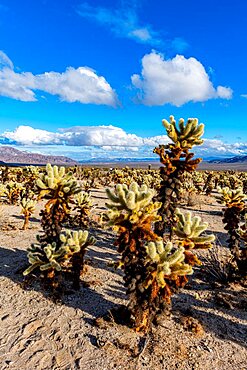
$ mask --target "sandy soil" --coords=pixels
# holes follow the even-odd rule
[[[123,286],[122,272],[109,266],[109,262],[117,260],[118,255],[113,245],[114,233],[100,228],[90,229],[97,239],[97,244],[90,249],[86,255],[87,269],[79,292],[68,291],[59,303],[55,303],[35,279],[30,287],[23,287],[22,271],[27,264],[26,249],[34,240],[39,230],[39,208],[31,219],[30,230],[20,231],[23,221],[18,207],[3,205],[0,212],[0,363],[0,369],[27,370],[59,369],[108,370],[112,369],[133,370],[145,369],[218,370],[247,370],[246,351],[247,337],[246,290],[236,285],[228,286],[216,284],[204,273],[202,268],[192,276],[186,288],[173,298],[173,308],[170,316],[163,319],[159,326],[153,326],[152,331],[148,336],[139,335],[127,327],[110,321],[97,320],[97,326],[95,319],[104,315],[110,310],[126,303],[125,290]],[[226,236],[221,219],[220,208],[213,197],[201,197],[196,198],[196,205],[189,208],[209,223],[209,229],[215,233],[219,241],[223,244]],[[103,191],[97,190],[92,193],[98,212],[104,209],[105,196]],[[223,255],[227,251],[220,246]]]

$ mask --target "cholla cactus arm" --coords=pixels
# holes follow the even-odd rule
[[[124,220],[131,222],[133,224],[138,224],[144,223],[146,219],[151,217],[153,222],[158,220],[157,212],[161,205],[161,203],[152,201],[155,194],[155,190],[149,189],[146,185],[138,186],[137,182],[132,182],[128,188],[126,185],[119,184],[115,187],[114,192],[107,188],[106,193],[109,199],[113,203],[106,203],[106,205],[109,210],[107,215],[109,220],[109,224],[116,226]]]
[[[178,219],[177,224],[173,227],[173,231],[176,236],[178,240],[179,245],[185,248],[185,254],[186,258],[185,261],[193,266],[196,264],[200,266],[201,262],[193,252],[193,250],[198,249],[207,249],[212,247],[212,243],[215,239],[215,236],[213,234],[205,235],[201,235],[208,227],[208,223],[202,223],[200,217],[192,217],[190,212],[186,212],[184,215],[179,209],[176,209],[176,215]]]
[[[185,126],[184,119],[181,118],[179,121],[179,128],[176,127],[176,122],[174,116],[170,116],[170,122],[164,119],[162,122],[167,131],[168,136],[173,142],[177,146],[183,148],[192,148],[193,145],[201,145],[204,141],[200,138],[204,133],[204,124],[198,124],[198,119],[194,118],[189,118]]]
[[[185,262],[186,255],[184,247],[175,247],[171,242],[167,242],[165,246],[162,239],[153,242],[149,242],[146,246],[146,250],[147,254],[146,259],[146,263],[149,267],[150,274],[144,283],[144,288],[147,289],[151,286],[152,290],[156,289],[156,295],[160,289],[160,295],[169,303],[173,292],[178,288],[184,285],[187,281],[186,275],[191,275],[193,272],[192,266]]]
[[[183,245],[189,249],[198,248],[209,248],[213,245],[210,244],[215,240],[215,236],[213,234],[202,236],[200,235],[208,228],[208,223],[204,222],[201,222],[201,218],[198,216],[192,217],[191,213],[187,211],[184,215],[178,208],[176,214],[179,220],[177,224],[173,229],[176,236],[182,241]]]

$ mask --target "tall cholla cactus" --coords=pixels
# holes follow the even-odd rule
[[[227,187],[221,188],[217,188],[220,195],[217,201],[225,206],[223,210],[223,223],[225,224],[225,228],[228,232],[229,237],[228,242],[229,247],[233,256],[232,274],[240,277],[246,279],[247,263],[247,259],[246,246],[242,244],[241,237],[240,239],[241,231],[241,221],[243,221],[246,216],[247,207],[246,203],[247,197],[243,192],[242,188],[232,190]]]
[[[197,249],[207,249],[212,247],[212,243],[215,239],[215,236],[213,234],[205,235],[201,235],[208,227],[208,223],[204,222],[201,222],[201,218],[198,216],[192,217],[191,212],[187,212],[184,214],[177,208],[175,213],[178,219],[178,221],[173,230],[178,240],[178,245],[185,248],[185,262],[193,266],[194,264],[200,265],[201,263],[199,259],[190,251]]]
[[[38,268],[41,271],[50,271],[50,277],[54,277],[55,271],[60,272],[63,270],[71,270],[74,275],[74,287],[78,287],[80,275],[83,268],[83,259],[85,252],[87,246],[95,243],[95,239],[89,236],[87,231],[73,231],[75,232],[66,231],[66,233],[61,233],[59,243],[53,242],[51,244],[41,245],[39,236],[37,239],[39,243],[34,243],[28,250],[28,258],[30,265],[22,274],[27,275]]]
[[[157,212],[161,204],[157,202],[152,202],[155,192],[144,185],[140,187],[134,181],[130,186],[119,184],[115,187],[114,191],[107,189],[106,192],[108,197],[111,202],[106,204],[109,210],[107,214],[109,224],[118,230],[119,237],[115,243],[118,247],[118,250],[121,254],[121,265],[124,271],[125,286],[127,287],[127,294],[129,294],[129,310],[132,315],[135,327],[137,331],[147,329],[151,315],[152,305],[150,301],[152,295],[153,285],[144,291],[142,287],[148,276],[147,268],[145,268],[147,252],[146,253],[145,242],[157,240],[158,236],[153,232],[152,227],[153,223],[160,219]]]
[[[188,119],[186,125],[181,117],[177,128],[176,122],[173,116],[170,116],[170,122],[163,120],[162,122],[167,132],[168,137],[172,140],[172,143],[165,145],[161,145],[154,149],[154,153],[158,154],[163,167],[160,168],[161,181],[161,185],[158,196],[158,200],[162,202],[162,206],[160,209],[160,213],[162,216],[162,221],[156,224],[156,231],[161,237],[164,232],[165,224],[169,229],[174,223],[174,212],[181,195],[181,189],[185,172],[193,172],[202,159],[199,158],[193,159],[194,154],[188,151],[195,145],[200,145],[204,142],[201,138],[204,132],[204,124],[198,124],[198,120],[195,118]]]
[[[71,171],[66,173],[64,167],[51,166],[51,164],[46,164],[46,174],[40,174],[40,178],[36,181],[37,186],[39,189],[39,199],[44,198],[49,199],[41,213],[42,218],[41,223],[45,233],[45,238],[47,242],[58,242],[61,229],[61,225],[65,218],[69,214],[71,197],[82,191]]]
[[[24,223],[22,229],[24,230],[28,229],[29,224],[29,220],[30,216],[34,213],[35,209],[35,207],[37,203],[35,200],[27,198],[22,198],[20,203],[21,207],[21,212],[24,216]]]
[[[172,293],[176,292],[178,288],[184,286],[187,281],[186,275],[191,275],[193,272],[192,266],[186,263],[185,262],[185,249],[182,247],[174,247],[173,242],[167,242],[165,246],[163,240],[160,239],[154,242],[149,242],[146,246],[146,250],[147,254],[146,261],[148,265],[148,277],[143,286],[143,290],[148,288],[152,284],[154,287],[152,297],[154,300],[153,305],[154,315],[158,309],[162,309],[163,301],[170,304]]]

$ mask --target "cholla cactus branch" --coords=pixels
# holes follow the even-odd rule
[[[201,222],[201,218],[198,216],[192,217],[191,213],[187,211],[184,215],[179,209],[176,209],[176,215],[178,220],[177,224],[173,228],[174,233],[178,240],[179,245],[184,247],[186,251],[185,252],[186,257],[185,261],[193,265],[196,264],[201,264],[200,260],[189,250],[200,249],[207,249],[212,247],[212,242],[214,242],[215,238],[214,234],[201,235],[208,227],[208,223],[204,222]]]

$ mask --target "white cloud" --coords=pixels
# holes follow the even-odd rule
[[[1,50],[0,51],[0,67],[2,66],[6,66],[12,69],[14,68],[12,67],[14,67],[12,62],[8,56]]]
[[[162,135],[148,138],[143,138],[133,134],[128,134],[123,129],[111,125],[107,126],[77,126],[66,129],[60,129],[59,132],[52,132],[45,130],[36,129],[29,126],[18,126],[14,131],[6,131],[0,135],[3,138],[11,140],[20,145],[53,145],[58,144],[62,145],[83,146],[91,146],[114,147],[114,148],[121,147],[134,147],[132,148],[140,147],[144,145],[153,146],[158,145],[160,142],[167,143],[168,139],[166,135]]]
[[[178,55],[172,59],[165,60],[163,56],[154,51],[149,54],[145,55],[142,60],[142,70],[141,75],[135,74],[131,77],[132,83],[139,91],[136,98],[139,102],[149,106],[162,105],[169,103],[176,106],[180,106],[190,101],[197,102],[202,102],[214,98],[219,98],[230,99],[232,96],[232,90],[227,87],[219,86],[215,89],[207,74],[203,65],[196,59],[192,57],[187,59],[182,55]]]
[[[111,125],[107,126],[80,126],[59,130],[58,132],[36,129],[29,126],[19,126],[13,131],[7,131],[0,134],[0,138],[9,139],[11,144],[29,151],[47,154],[65,155],[77,160],[87,160],[93,158],[105,159],[114,158],[137,158],[141,159],[148,158],[159,158],[153,152],[153,148],[161,144],[166,144],[170,141],[166,135],[160,135],[147,138],[144,138],[134,134],[128,134],[123,129]],[[209,157],[223,157],[239,155],[247,155],[247,143],[242,142],[232,143],[225,143],[219,139],[204,139],[204,144],[195,148],[196,156]]]
[[[79,102],[85,104],[101,104],[113,106],[117,106],[118,102],[117,95],[105,78],[97,75],[95,71],[88,67],[80,67],[76,69],[72,67],[68,67],[65,72],[61,73],[53,72],[46,72],[42,74],[35,75],[29,72],[16,73],[13,68],[13,64],[7,56],[2,51],[0,54],[0,95],[23,101],[37,101],[34,91],[39,90],[53,95],[57,95],[62,101],[73,102]]]
[[[77,12],[80,16],[94,21],[99,24],[107,26],[116,36],[121,37],[126,37],[134,40],[141,43],[145,43],[155,45],[162,43],[157,32],[149,25],[141,25],[135,8],[135,4],[125,4],[120,8],[116,9],[112,9],[101,7],[94,7],[85,2],[79,5]]]

